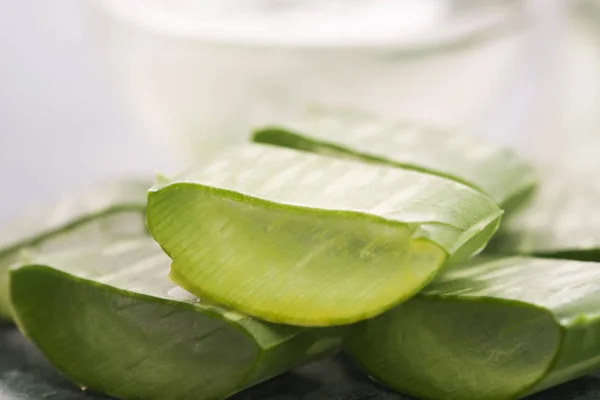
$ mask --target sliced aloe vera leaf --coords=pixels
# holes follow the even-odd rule
[[[151,238],[118,242],[105,246],[93,246],[75,251],[47,255],[11,271],[11,295],[17,324],[23,333],[33,341],[59,370],[79,385],[122,399],[156,399],[175,400],[224,398],[238,391],[317,357],[337,351],[341,343],[338,329],[310,329],[264,323],[199,299],[171,283],[167,277],[170,260]]]
[[[81,245],[102,241],[107,238],[146,235],[145,216],[146,192],[151,183],[141,180],[123,180],[103,184],[75,193],[67,194],[50,206],[40,208],[20,219],[14,221],[0,232],[0,319],[11,319],[8,289],[8,269],[21,258],[23,252],[30,254],[42,254]]]
[[[147,224],[151,233],[173,260],[171,278],[189,291],[267,321],[296,325],[321,326],[350,323],[376,315],[415,294],[437,274],[449,255],[454,260],[465,258],[482,249],[498,226],[502,212],[490,198],[464,185],[429,174],[330,158],[271,146],[246,145],[204,158],[194,170],[152,188],[148,196]]]
[[[505,225],[502,234],[496,239],[492,250],[503,253],[533,254],[539,256],[572,259],[586,261],[600,261],[600,186],[590,180],[589,173],[594,167],[588,164],[586,170],[578,170],[563,168],[561,163],[560,168],[544,170],[545,175],[539,190],[529,207]]]
[[[539,258],[513,257],[509,258],[485,258],[449,269],[417,296],[386,314],[357,325],[349,335],[347,351],[370,375],[401,392],[428,399],[453,400],[488,400],[515,399],[582,376],[600,367],[600,264]]]
[[[365,161],[418,170],[453,179],[471,186],[488,194],[507,212],[512,211],[525,202],[534,191],[537,180],[534,169],[513,151],[486,143],[474,137],[449,132],[419,123],[387,121],[363,114],[329,110],[324,110],[314,112],[295,122],[258,128],[253,134],[253,141],[338,157],[356,158]]]

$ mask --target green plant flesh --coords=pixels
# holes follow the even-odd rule
[[[42,254],[79,245],[103,241],[108,238],[137,236],[148,233],[144,223],[146,192],[151,183],[143,181],[131,181],[127,180],[98,186],[92,189],[69,195],[49,207],[42,207],[26,217],[15,221],[0,232],[0,318],[11,319],[8,289],[8,269],[25,254]]]
[[[171,278],[189,291],[267,321],[307,326],[322,326],[350,323],[376,315],[413,295],[434,277],[449,256],[454,260],[463,259],[482,249],[498,225],[502,212],[487,196],[456,182],[428,174],[331,158],[269,146],[249,145],[203,159],[194,170],[149,190],[147,220],[149,231],[173,260]]]
[[[514,257],[502,259],[483,259],[450,269],[417,296],[388,313],[357,325],[350,335],[347,346],[348,351],[369,374],[399,391],[421,398],[447,400],[501,400],[518,398],[584,375],[600,367],[600,264],[573,261]]]
[[[488,194],[507,212],[512,211],[527,200],[533,192],[536,182],[536,177],[532,168],[516,154],[509,150],[488,145],[472,137],[459,135],[412,123],[399,123],[382,120],[360,114],[329,111],[314,112],[297,122],[287,122],[281,125],[273,125],[260,128],[253,133],[253,141],[282,146],[329,156],[355,158],[365,161],[418,170],[450,178],[469,185]]]
[[[177,287],[167,279],[169,259],[152,240],[148,238],[118,242],[107,246],[93,246],[77,251],[48,255],[11,271],[11,296],[18,326],[43,352],[58,369],[79,385],[122,399],[160,399],[164,400],[219,399],[320,356],[336,351],[341,342],[336,329],[308,329],[263,323],[199,299]]]

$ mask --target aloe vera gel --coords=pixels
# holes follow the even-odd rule
[[[306,326],[322,326],[347,324],[377,315],[414,295],[434,277],[448,260],[457,262],[481,250],[498,227],[502,212],[490,198],[464,185],[429,174],[335,159],[268,146],[248,145],[205,158],[192,170],[151,189],[148,196],[147,220],[149,229],[155,239],[172,259],[171,278],[186,290],[267,321]]]

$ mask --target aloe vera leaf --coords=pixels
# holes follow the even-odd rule
[[[294,122],[261,127],[254,131],[252,138],[255,142],[282,146],[329,156],[352,158],[431,173],[456,180],[486,193],[496,201],[507,213],[513,211],[528,200],[535,188],[537,180],[534,169],[513,151],[486,143],[474,137],[456,134],[419,123],[387,121],[363,114],[329,110],[312,113]]]
[[[464,185],[429,174],[330,158],[271,146],[247,145],[205,158],[191,171],[151,189],[148,196],[147,224],[151,233],[173,260],[170,277],[186,290],[267,321],[307,326],[322,326],[352,323],[378,314],[415,294],[437,274],[450,254],[452,261],[463,259],[480,250],[497,228],[502,212],[490,198]]]
[[[152,184],[142,180],[122,180],[103,184],[75,193],[66,195],[50,206],[40,208],[20,219],[15,220],[0,232],[0,319],[11,319],[8,289],[8,268],[19,260],[23,252],[31,254],[42,254],[79,245],[102,241],[106,238],[136,236],[147,233],[145,226],[146,191]]]
[[[539,258],[512,257],[508,258],[485,258],[449,269],[417,296],[386,314],[357,325],[348,337],[347,351],[370,375],[401,392],[428,399],[459,400],[499,400],[519,398],[582,376],[600,367],[600,264]]]
[[[59,370],[79,385],[122,399],[154,399],[175,400],[224,398],[236,392],[317,357],[337,351],[341,343],[340,329],[310,329],[265,323],[199,299],[171,283],[166,276],[170,260],[151,238],[118,242],[105,246],[93,246],[75,251],[47,255],[10,271],[11,295],[17,324],[23,333],[34,342]]]
[[[594,166],[588,164],[585,170],[564,169],[561,163],[560,169],[543,168],[544,178],[538,192],[529,207],[505,225],[502,234],[496,239],[492,250],[503,253],[531,254],[539,256],[572,259],[586,261],[600,261],[600,195],[599,186],[589,180],[589,171],[594,171]]]

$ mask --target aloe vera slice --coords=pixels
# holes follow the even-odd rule
[[[342,342],[337,329],[309,329],[264,323],[197,298],[177,287],[166,278],[170,260],[151,238],[117,242],[107,246],[94,246],[76,251],[48,255],[11,271],[11,295],[17,323],[22,332],[34,342],[57,368],[79,385],[122,399],[153,399],[176,400],[224,398],[244,388],[281,373],[297,365],[337,350]]]
[[[102,241],[106,238],[136,236],[146,233],[145,219],[146,191],[152,184],[142,180],[123,180],[103,184],[75,193],[69,193],[50,206],[40,208],[23,218],[16,220],[0,232],[0,319],[10,319],[10,305],[8,291],[8,268],[18,260],[23,252],[41,254],[69,248],[73,246]]]
[[[328,110],[330,111],[316,111],[296,122],[261,127],[253,133],[253,141],[261,143],[283,146],[324,155],[359,159],[363,161],[383,164],[422,171],[453,179],[471,186],[488,194],[508,213],[526,201],[533,192],[537,181],[535,172],[526,162],[513,151],[487,144],[473,137],[452,133],[417,123],[402,123],[383,120],[363,114]]]
[[[376,315],[414,295],[437,274],[449,254],[453,260],[461,260],[482,249],[498,226],[502,211],[487,196],[454,181],[412,171],[341,160],[269,146],[249,145],[204,158],[194,170],[151,188],[148,197],[147,224],[151,233],[173,260],[170,277],[186,290],[267,321],[307,326],[322,326],[350,323]]]
[[[504,227],[503,234],[495,240],[493,250],[503,253],[531,254],[539,256],[572,259],[586,261],[600,261],[600,187],[590,180],[589,173],[594,170],[594,166],[588,164],[584,170],[564,169],[561,164],[559,169],[544,170],[545,177],[530,207],[526,209]]]
[[[600,367],[600,264],[574,261],[537,258],[513,257],[502,259],[487,258],[448,270],[417,296],[386,314],[357,325],[348,341],[348,351],[371,376],[402,392],[427,399],[454,400],[498,400],[518,398],[584,375]]]

